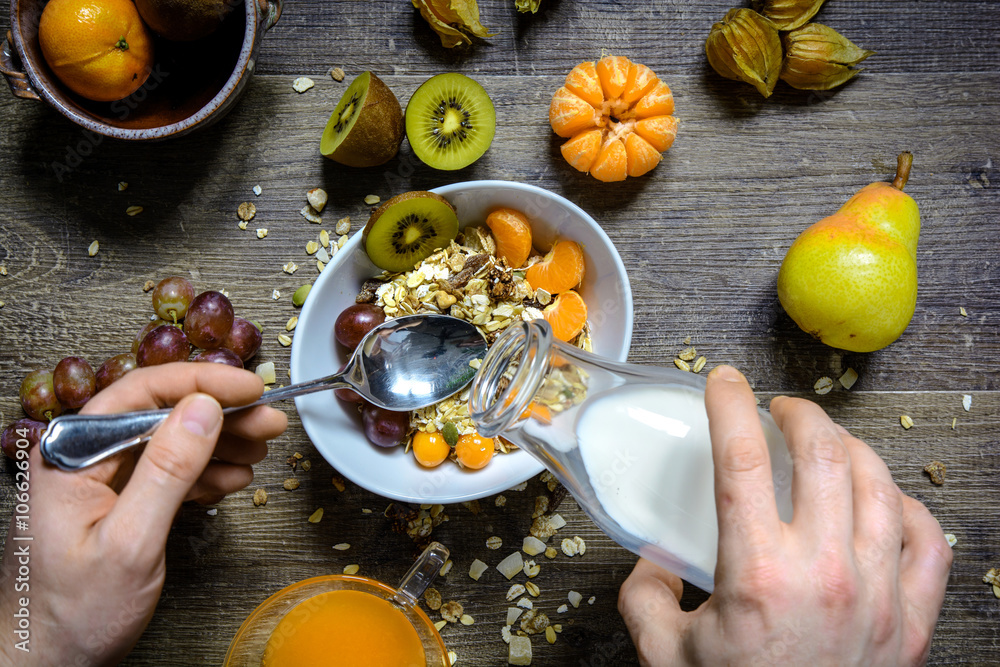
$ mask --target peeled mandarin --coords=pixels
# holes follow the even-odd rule
[[[593,129],[578,134],[561,146],[562,154],[569,164],[579,171],[588,172],[596,159],[601,147],[602,133],[600,129]]]
[[[643,138],[636,134],[631,134],[626,140],[627,171],[628,176],[635,177],[643,175],[653,169],[662,159],[661,154]]]
[[[624,91],[622,95],[622,100],[630,105],[648,93],[659,81],[659,80],[650,68],[642,64],[633,63],[630,67]]]
[[[584,62],[573,68],[567,76],[564,86],[592,106],[597,107],[603,103],[604,96],[594,62]]]
[[[674,102],[672,93],[667,85],[661,81],[651,90],[637,102],[634,109],[636,117],[641,119],[659,115],[672,115],[674,110]]]
[[[596,63],[595,68],[600,80],[605,99],[612,99],[620,97],[625,88],[629,70],[631,64],[627,57],[619,56],[606,56]]]
[[[525,262],[531,253],[532,247],[532,238],[530,225],[525,215],[518,211],[508,208],[502,208],[492,211],[488,216],[486,222],[492,233],[497,243],[497,254],[506,260],[508,265],[512,268],[520,268]]]
[[[570,342],[582,331],[587,319],[587,308],[581,296],[573,290],[568,290],[558,295],[552,303],[543,310],[543,316],[551,327],[555,337],[565,342]]]
[[[616,139],[602,149],[591,168],[590,174],[602,182],[613,182],[625,180],[627,176],[627,156],[624,144],[620,139]]]
[[[565,87],[561,87],[555,94],[550,105],[549,118],[550,124],[559,136],[570,137],[585,129],[596,126],[598,122],[598,116],[595,108],[580,97]]]
[[[676,136],[677,128],[677,119],[672,116],[655,116],[637,121],[635,127],[635,133],[644,139],[658,151],[662,153],[670,148]]]
[[[542,261],[528,267],[525,277],[531,287],[536,290],[543,289],[554,295],[573,288],[580,284],[585,274],[585,262],[582,247],[574,241],[558,239]]]

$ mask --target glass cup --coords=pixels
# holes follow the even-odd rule
[[[268,644],[283,619],[307,618],[311,610],[310,600],[321,594],[333,591],[356,591],[371,595],[386,601],[403,614],[415,630],[423,648],[427,667],[449,667],[450,663],[444,642],[428,616],[415,603],[433,580],[450,554],[448,549],[439,543],[435,542],[428,546],[396,587],[365,577],[346,575],[329,575],[310,578],[291,585],[275,593],[258,606],[243,623],[232,640],[224,663],[224,667],[261,667]],[[295,627],[294,623],[286,626],[281,638],[275,637],[276,641],[295,641]],[[329,661],[322,664],[337,665],[331,655]]]
[[[547,322],[536,320],[512,325],[493,343],[473,381],[468,405],[478,433],[488,437],[500,435],[532,455],[559,479],[595,523],[618,544],[656,563],[707,592],[713,590],[718,538],[714,493],[714,467],[704,399],[705,378],[673,368],[635,365],[608,360],[555,339]],[[753,501],[776,503],[782,520],[791,521],[791,461],[783,436],[768,413],[758,410],[762,431],[770,449],[774,494]]]

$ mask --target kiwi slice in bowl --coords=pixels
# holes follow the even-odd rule
[[[405,116],[406,134],[415,155],[428,165],[439,170],[456,170],[468,166],[480,158],[490,146],[495,135],[496,117],[494,105],[481,85],[469,77],[456,73],[446,73],[432,77],[419,87],[408,102]]]
[[[393,197],[373,212],[362,233],[362,244],[371,261],[380,268],[392,272],[407,271],[437,250],[445,247],[458,235],[459,223],[455,210],[447,200],[439,195],[425,191],[412,191]]]
[[[329,120],[321,138],[321,153],[326,157],[343,164],[354,167],[367,167],[381,165],[394,157],[398,152],[404,133],[403,112],[398,100],[389,88],[373,73],[365,71],[355,78],[344,93]]]

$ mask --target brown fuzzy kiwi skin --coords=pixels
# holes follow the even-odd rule
[[[191,41],[199,39],[213,33],[236,5],[232,0],[135,0],[135,4],[142,18],[152,30],[168,40],[177,41]]]
[[[371,72],[366,99],[357,119],[350,131],[334,152],[325,156],[335,161],[351,167],[371,167],[383,164],[397,155],[405,133],[403,110],[397,98],[384,82]]]
[[[456,211],[448,200],[438,194],[427,191],[411,191],[393,197],[384,203],[372,213],[362,232],[362,238],[361,243],[362,247],[366,247],[368,235],[375,223],[384,212],[391,206],[411,199],[424,198],[431,198],[445,204],[454,211]]]

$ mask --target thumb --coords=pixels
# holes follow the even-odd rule
[[[153,544],[164,543],[172,521],[181,504],[210,461],[222,426],[222,410],[216,399],[208,395],[195,393],[184,397],[154,434],[142,454],[130,479],[108,517],[113,526],[121,529],[118,533]]]
[[[619,593],[618,608],[627,626],[637,650],[642,664],[680,664],[678,657],[681,637],[687,624],[687,614],[680,609],[679,602],[683,589],[683,583],[679,577],[641,557],[631,574],[622,585]]]

